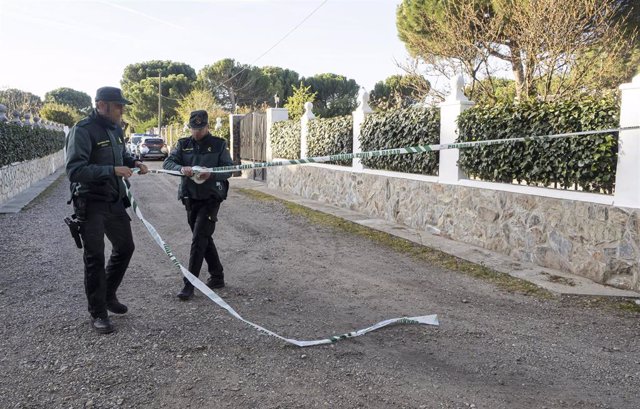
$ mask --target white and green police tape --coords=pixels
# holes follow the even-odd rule
[[[242,170],[315,163],[362,158],[419,153],[452,149],[460,149],[494,145],[512,142],[540,141],[579,136],[614,133],[623,130],[629,130],[640,129],[640,126],[629,127],[567,133],[523,137],[476,141],[447,144],[417,145],[417,146],[350,153],[304,158],[299,159],[252,163],[246,164],[211,168],[193,167],[194,175],[193,180],[201,183],[197,176],[198,173],[222,173]],[[150,173],[165,173],[179,176],[183,176],[179,171],[163,170],[151,170]]]
[[[412,324],[439,325],[437,315],[407,317],[388,319],[377,323],[369,327],[355,331],[322,339],[314,340],[299,340],[287,338],[277,334],[261,326],[247,320],[235,311],[232,307],[181,264],[173,254],[171,249],[158,233],[152,224],[147,221],[143,216],[138,205],[129,188],[127,186],[127,195],[131,203],[132,208],[137,216],[145,226],[156,243],[160,246],[175,265],[179,268],[182,273],[194,286],[215,303],[226,310],[236,318],[246,323],[260,331],[289,343],[303,347],[334,343],[340,340],[360,336],[380,328],[392,325],[401,324]]]

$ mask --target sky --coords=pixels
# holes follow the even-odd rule
[[[277,66],[294,70],[304,77],[327,72],[343,75],[370,91],[376,82],[404,71],[397,65],[406,63],[409,57],[404,45],[398,38],[395,23],[395,10],[402,0],[202,0],[198,1],[128,0],[0,0],[0,89],[17,88],[43,97],[46,92],[62,87],[72,88],[94,97],[96,88],[107,85],[118,86],[126,65],[152,60],[170,60],[188,64],[197,71],[223,58],[232,58],[241,63],[259,66]]]

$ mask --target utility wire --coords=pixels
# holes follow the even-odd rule
[[[290,35],[304,23],[323,6],[330,0],[323,0],[321,4],[319,5],[304,18],[295,26],[290,30],[272,46],[264,52],[248,65],[251,66],[276,47],[286,39]],[[219,86],[223,85],[230,81],[239,75],[249,67],[245,67],[237,73],[228,79],[217,85]]]

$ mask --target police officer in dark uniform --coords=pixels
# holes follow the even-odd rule
[[[127,313],[128,308],[117,299],[116,292],[122,280],[134,250],[130,219],[125,209],[129,206],[123,179],[132,176],[132,167],[139,167],[141,175],[148,172],[147,167],[126,152],[121,124],[124,106],[131,103],[123,97],[120,89],[113,87],[101,87],[95,95],[96,107],[89,116],[81,120],[71,129],[66,144],[66,170],[71,186],[74,210],[80,225],[80,234],[84,247],[84,284],[93,328],[100,333],[111,333],[114,328],[107,311],[119,314]],[[105,269],[104,242],[105,233],[112,244],[112,253]]]
[[[190,113],[189,125],[192,136],[180,139],[177,144],[163,164],[164,169],[180,171],[183,175],[178,194],[178,199],[182,201],[186,208],[188,222],[192,232],[192,242],[188,270],[198,278],[204,260],[206,259],[210,276],[206,285],[213,289],[225,287],[223,269],[212,236],[214,232],[221,201],[225,199],[228,188],[228,179],[232,173],[194,173],[193,166],[198,166],[208,168],[233,165],[225,140],[211,135],[208,126],[208,113],[204,110],[197,110]],[[185,278],[184,287],[176,296],[182,300],[187,300],[193,296],[194,286]]]

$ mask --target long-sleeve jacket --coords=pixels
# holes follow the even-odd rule
[[[230,166],[234,165],[224,139],[207,134],[199,142],[191,137],[182,138],[178,140],[176,147],[171,152],[163,164],[163,169],[180,171],[183,166],[198,166],[210,168],[222,166]],[[216,182],[227,180],[231,176],[231,172],[226,173],[213,173],[203,184],[198,184],[189,178],[183,176],[178,192],[178,199],[188,198],[199,200],[205,200],[217,197],[214,189],[217,189]]]
[[[102,117],[94,110],[90,115],[77,123],[71,129],[66,142],[66,172],[74,190],[73,194],[93,200],[100,200],[114,202],[125,196],[126,192],[121,178],[115,175],[114,166],[121,166],[135,167],[135,159],[125,150],[122,128]]]

